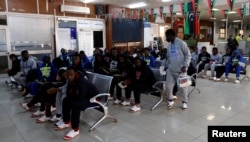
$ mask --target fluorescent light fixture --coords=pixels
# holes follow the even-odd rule
[[[169,2],[173,0],[171,0],[162,0],[162,2]]]
[[[233,22],[241,22],[243,20],[233,20]]]
[[[223,19],[220,21],[226,21],[228,19]]]
[[[220,9],[215,8],[211,9],[214,11],[218,11]]]
[[[234,14],[238,12],[235,11],[229,11],[228,14]]]
[[[182,13],[176,12],[175,15],[182,15]]]
[[[82,0],[83,3],[89,3],[95,1],[93,0]]]
[[[132,8],[136,8],[143,7],[147,5],[145,2],[138,2],[140,3],[135,3],[128,6],[128,7],[132,9]]]
[[[215,17],[211,17],[210,19],[215,20],[216,18]]]

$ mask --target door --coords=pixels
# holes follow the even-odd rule
[[[203,42],[207,42],[207,29],[201,29],[200,32],[200,40],[198,41]]]
[[[7,27],[5,26],[0,26],[0,74],[4,73],[5,69],[9,68],[10,66],[10,60],[9,62],[8,58],[10,51],[10,45],[9,32]]]

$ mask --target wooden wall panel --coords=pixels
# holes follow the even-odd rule
[[[6,7],[5,0],[1,0],[0,3],[0,10],[1,12],[6,11]]]
[[[8,0],[8,11],[11,12],[26,13],[35,13],[36,15],[37,11],[37,0]]]
[[[52,2],[49,2],[49,0],[39,0],[39,14],[45,14],[54,15],[54,2],[56,5],[56,1]],[[48,10],[47,7],[47,3],[48,5]]]

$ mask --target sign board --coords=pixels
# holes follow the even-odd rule
[[[71,48],[71,29],[69,28],[57,28],[56,31],[56,56],[59,56],[60,54],[61,49],[63,48],[67,50],[72,49],[70,50],[74,50]]]
[[[93,29],[104,29],[105,25],[104,27],[104,22],[103,21],[99,21],[87,20],[78,20],[77,27],[78,25],[78,28]]]

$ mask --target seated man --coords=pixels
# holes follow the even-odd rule
[[[114,102],[115,105],[121,104],[121,106],[127,106],[131,105],[130,99],[131,97],[131,85],[130,83],[132,79],[134,71],[134,68],[132,64],[127,60],[126,56],[122,55],[120,55],[118,64],[119,76],[117,76],[118,80],[118,83],[116,85],[116,97],[117,97],[115,101]],[[122,89],[118,84],[121,82],[123,82],[123,85],[125,85],[128,87],[124,88],[125,90],[125,97],[126,97],[124,101],[122,102],[121,103],[122,96]]]
[[[20,86],[19,88],[22,89],[19,91],[23,91],[24,87],[26,87],[27,82],[26,81],[26,76],[31,69],[37,69],[37,65],[35,60],[31,58],[30,58],[29,54],[27,50],[25,50],[21,52],[22,60],[21,58],[20,67],[20,71],[16,77],[15,78],[15,79]]]
[[[63,101],[62,111],[63,113],[63,123],[62,123],[55,128],[55,130],[61,130],[67,128],[71,126],[72,128],[64,137],[65,141],[73,138],[79,135],[80,130],[79,129],[80,116],[80,112],[83,111],[88,108],[97,105],[90,102],[90,99],[98,94],[98,92],[95,86],[91,83],[79,72],[74,67],[70,67],[67,69],[68,83],[68,84],[66,96]]]
[[[240,78],[240,71],[244,69],[243,68],[240,64],[244,62],[241,54],[239,50],[235,49],[237,50],[234,50],[230,58],[228,63],[226,64],[225,75],[225,80],[223,81],[227,82],[228,80],[228,76],[229,72],[233,69],[235,69],[236,74],[236,78],[235,83],[240,83],[239,76]]]
[[[210,59],[210,55],[207,51],[207,49],[204,45],[204,47],[202,47],[202,51],[200,54],[199,53],[198,60],[197,64],[201,63],[200,64],[198,68],[198,73],[200,73],[204,68],[205,64],[209,63]]]
[[[85,69],[92,69],[92,65],[85,53],[84,51],[80,51],[80,58],[82,63],[82,67]]]
[[[215,46],[212,50],[212,53],[214,54],[211,55],[210,62],[206,64],[205,63],[203,78],[206,78],[207,76],[206,74],[208,69],[212,70],[211,71],[211,75],[210,79],[214,80],[215,78],[214,71],[217,65],[221,65],[222,63],[222,57],[220,53],[218,53],[218,50]]]
[[[218,65],[215,69],[216,75],[216,79],[215,77],[214,81],[220,81],[221,76],[225,73],[225,66],[229,60],[231,53],[231,52],[230,48],[228,48],[226,49],[226,53],[227,54],[223,55],[222,60],[223,58],[222,65]]]
[[[20,70],[20,61],[15,54],[11,54],[9,57],[12,62],[12,68],[10,69],[6,69],[5,72],[9,75],[7,76],[12,77],[15,76]],[[17,82],[13,82],[10,80],[11,81],[6,81],[6,85],[7,84],[11,86],[13,84],[11,83],[15,83]]]
[[[132,81],[132,87],[134,92],[134,96],[135,104],[130,110],[132,112],[136,112],[141,110],[140,103],[140,97],[141,93],[144,93],[153,90],[153,86],[156,81],[156,80],[152,71],[146,64],[145,62],[138,57],[136,57],[135,60],[135,69]]]
[[[69,56],[66,51],[66,49],[62,48],[61,51],[61,55],[58,57],[63,61],[64,65],[64,66],[68,67],[67,66],[71,65],[71,61]]]
[[[155,58],[151,55],[150,54],[150,49],[149,48],[145,48],[143,49],[144,55],[143,57],[142,55],[142,60],[144,60],[149,67],[155,67]]]

